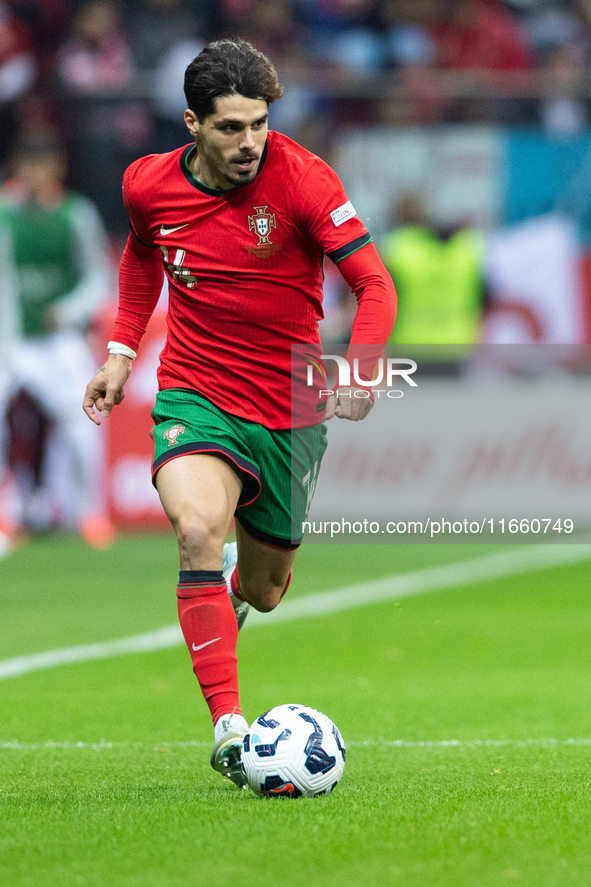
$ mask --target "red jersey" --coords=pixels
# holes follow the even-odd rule
[[[291,344],[319,345],[318,321],[322,318],[323,255],[337,263],[372,240],[352,206],[336,173],[323,161],[280,133],[269,132],[257,175],[251,183],[225,191],[205,186],[194,177],[188,164],[196,146],[192,144],[167,154],[145,156],[131,165],[124,175],[123,193],[134,236],[143,246],[160,249],[169,286],[168,335],[158,374],[159,388],[182,387],[197,391],[225,411],[274,429],[291,427]],[[119,322],[113,337],[137,349],[139,341]]]

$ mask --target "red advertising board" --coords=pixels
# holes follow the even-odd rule
[[[153,448],[151,436],[151,410],[154,404],[157,388],[156,373],[166,334],[166,312],[159,308],[151,319],[133,368],[132,374],[125,388],[125,399],[104,422],[107,427],[106,459],[107,497],[110,518],[115,525],[123,529],[157,529],[170,526],[163,511],[156,491],[151,482],[151,467]],[[114,321],[114,309],[100,319],[100,336],[102,343],[110,338]]]

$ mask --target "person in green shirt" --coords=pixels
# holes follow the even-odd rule
[[[382,244],[381,256],[394,281],[398,296],[398,317],[390,342],[404,344],[455,345],[470,345],[479,342],[481,316],[487,300],[483,274],[484,244],[481,233],[469,227],[441,228],[429,222],[422,202],[417,196],[407,196],[401,202],[399,209],[400,225],[387,235]]]
[[[85,336],[94,315],[109,297],[109,271],[106,234],[95,206],[83,196],[65,189],[66,162],[62,147],[52,134],[41,133],[20,137],[10,164],[10,176],[0,189],[0,466],[0,551],[9,549],[16,528],[26,524],[50,525],[58,521],[76,525],[90,544],[107,545],[114,534],[107,520],[98,482],[102,465],[101,442],[87,431],[85,418],[79,407],[80,393],[95,362]],[[44,450],[42,471],[27,471],[18,457],[19,444],[12,419],[19,409],[35,410],[49,432]]]

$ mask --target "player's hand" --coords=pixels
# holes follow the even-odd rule
[[[132,366],[132,360],[124,355],[111,354],[103,365],[87,385],[83,405],[84,413],[97,425],[101,424],[100,415],[108,418],[114,406],[120,404],[125,397],[124,386],[130,374]],[[95,413],[95,406],[99,413]]]
[[[328,420],[335,416],[341,419],[347,419],[353,421],[359,421],[365,418],[373,407],[373,401],[367,394],[366,389],[361,389],[354,386],[350,388],[339,388],[337,392],[333,394],[328,398],[325,419]],[[356,390],[365,392],[359,396],[355,396]]]

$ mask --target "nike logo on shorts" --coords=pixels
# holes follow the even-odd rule
[[[219,638],[216,638],[199,645],[192,644],[192,648],[194,651],[198,651],[209,645],[214,643],[217,641],[221,640],[221,637],[217,637]]]
[[[160,233],[162,236],[166,236],[179,230],[189,225],[189,222],[179,226],[173,227],[165,227],[163,224],[160,228]]]

